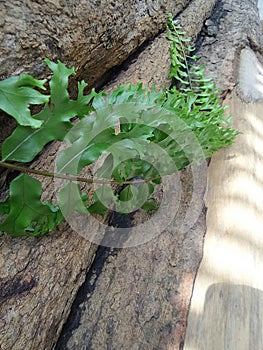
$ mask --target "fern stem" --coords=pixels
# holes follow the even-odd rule
[[[64,179],[70,181],[75,181],[87,183],[109,184],[119,184],[119,182],[115,180],[106,180],[90,178],[81,177],[67,174],[54,173],[25,167],[19,165],[6,162],[1,162],[0,160],[0,167],[8,168],[9,169],[18,171],[23,173],[39,175],[41,176],[48,177]],[[157,180],[157,178],[152,178],[154,179],[140,180],[124,181],[121,183],[122,185],[135,184],[141,184],[155,180]]]

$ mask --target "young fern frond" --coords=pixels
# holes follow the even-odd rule
[[[163,107],[174,111],[188,124],[197,138],[199,143],[202,147],[206,157],[209,157],[220,148],[231,144],[239,133],[229,126],[232,116],[226,118],[224,115],[225,107],[220,104],[219,91],[212,79],[205,77],[205,69],[196,63],[197,57],[192,53],[196,50],[189,45],[190,38],[185,38],[185,33],[177,21],[173,19],[170,13],[168,17],[167,37],[171,42],[170,51],[171,57],[171,61],[169,78],[173,79],[175,84],[172,88],[166,91],[166,100]]]
[[[188,53],[189,52],[193,51],[192,47],[188,45],[186,51],[186,45],[189,43],[190,39],[185,37],[185,33],[186,34],[178,23],[178,21],[174,21],[171,14],[168,15],[167,37],[171,42],[170,48],[171,62],[170,68],[170,72],[168,76],[169,79],[174,79],[179,82],[185,86],[189,86],[192,91],[192,88],[188,61],[190,57]]]
[[[190,45],[189,46],[190,38],[185,38],[186,32],[183,31],[177,20],[173,20],[171,13],[168,17],[167,37],[171,42],[170,50],[171,56],[171,61],[169,78],[181,83],[179,90],[186,95],[190,92],[195,93],[197,97],[196,103],[204,104],[205,98],[210,98],[212,93],[218,94],[218,92],[215,88],[215,85],[211,78],[206,78],[204,75],[205,69],[201,66],[196,64],[197,57],[191,53],[196,50]]]

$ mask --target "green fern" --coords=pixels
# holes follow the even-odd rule
[[[171,43],[171,64],[169,78],[173,80],[174,86],[164,91],[156,91],[155,87],[143,88],[141,83],[121,86],[109,94],[105,90],[98,93],[93,89],[87,96],[84,91],[87,84],[83,81],[78,84],[78,95],[76,100],[71,99],[68,92],[68,79],[74,72],[74,68],[69,69],[61,62],[56,63],[46,60],[47,65],[54,74],[49,82],[50,97],[35,89],[43,90],[45,81],[39,81],[27,75],[2,81],[0,87],[0,108],[15,118],[19,124],[14,133],[5,140],[2,146],[2,159],[0,166],[6,167],[27,173],[14,179],[10,186],[10,197],[5,201],[0,203],[0,215],[4,216],[0,225],[0,229],[12,235],[23,235],[36,236],[46,234],[62,221],[62,213],[67,217],[76,211],[82,213],[87,211],[103,215],[110,206],[119,212],[128,213],[138,207],[151,211],[157,206],[153,198],[154,186],[161,183],[163,175],[172,174],[193,162],[199,162],[212,155],[215,151],[232,143],[238,133],[229,125],[231,116],[226,118],[219,96],[219,92],[211,79],[206,78],[204,68],[198,65],[194,50],[178,22],[173,20],[171,13],[168,17],[167,36]],[[66,141],[70,146],[60,153],[57,160],[57,174],[20,167],[12,161],[29,163],[41,152],[45,145],[53,140]],[[45,176],[58,177],[68,180],[59,193],[59,206],[53,206],[48,202],[41,202],[41,183],[27,174],[32,173]],[[89,198],[81,191],[75,180],[92,183],[95,179],[78,178],[82,169],[97,161],[101,155],[107,155],[97,174],[99,187],[95,191],[93,197]],[[31,115],[28,104],[45,104],[42,110],[36,115]],[[123,188],[119,194],[114,193],[108,185],[113,182],[122,184]],[[71,123],[74,116],[79,118],[78,124]],[[134,181],[135,177],[143,178],[144,181]],[[116,133],[116,124],[119,129]],[[17,105],[21,107],[18,112]]]
[[[178,22],[173,19],[170,13],[168,17],[167,37],[171,42],[170,49],[171,61],[169,78],[176,82],[175,86],[167,91],[167,97],[163,106],[177,113],[190,127],[197,138],[199,143],[202,147],[206,157],[210,157],[214,152],[223,147],[230,145],[234,140],[239,132],[230,127],[230,123],[232,116],[225,117],[225,108],[221,103],[219,96],[220,93],[212,79],[205,77],[205,68],[197,64],[197,56],[192,53],[196,50],[189,45],[190,39],[185,37],[186,33],[182,29]]]

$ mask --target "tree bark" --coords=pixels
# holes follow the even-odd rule
[[[92,86],[100,84],[104,74],[111,68],[121,63],[145,41],[153,38],[165,28],[167,13],[171,12],[176,14],[183,10],[190,0],[164,1],[149,0],[145,1],[132,0],[126,1],[87,0],[69,1],[62,0],[36,1],[27,0],[25,1],[17,0],[10,2],[6,1],[2,2],[1,16],[2,26],[0,41],[1,45],[0,76],[5,77],[24,72],[28,72],[38,77],[45,75],[46,71],[43,59],[47,57],[52,60],[58,59],[68,65],[76,68],[78,78],[83,79]]]

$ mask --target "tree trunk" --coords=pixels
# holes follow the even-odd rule
[[[209,57],[206,46],[203,51],[210,63],[221,58],[217,63],[217,70],[221,73],[218,80],[224,88],[230,83],[234,89],[226,95],[227,113],[233,115],[232,126],[241,132],[234,143],[213,156],[209,167],[206,203],[208,209],[206,218],[207,230],[204,246],[204,255],[196,279],[189,312],[186,336],[184,349],[219,350],[223,349],[242,350],[263,348],[263,284],[261,276],[263,265],[263,244],[262,167],[263,163],[262,146],[262,134],[263,86],[262,80],[263,62],[263,43],[256,1],[244,2],[240,8],[238,0],[228,8],[228,12],[220,24],[224,32],[217,34],[217,42],[210,44]],[[226,36],[229,41],[228,55],[221,56],[226,46]]]
[[[111,68],[118,65],[147,40],[154,38],[157,34],[165,28],[167,13],[171,12],[176,14],[183,10],[190,0],[163,1],[149,0],[145,1],[131,0],[127,1],[85,0],[72,1],[58,0],[42,1],[44,0],[33,1],[29,0],[23,1],[2,2],[1,19],[2,23],[1,38],[1,58],[0,63],[1,71],[0,75],[7,76],[28,72],[38,77],[42,77],[46,72],[43,60],[46,56],[52,60],[58,59],[67,65],[75,67],[79,78],[83,79],[92,86],[101,84],[104,74]]]

